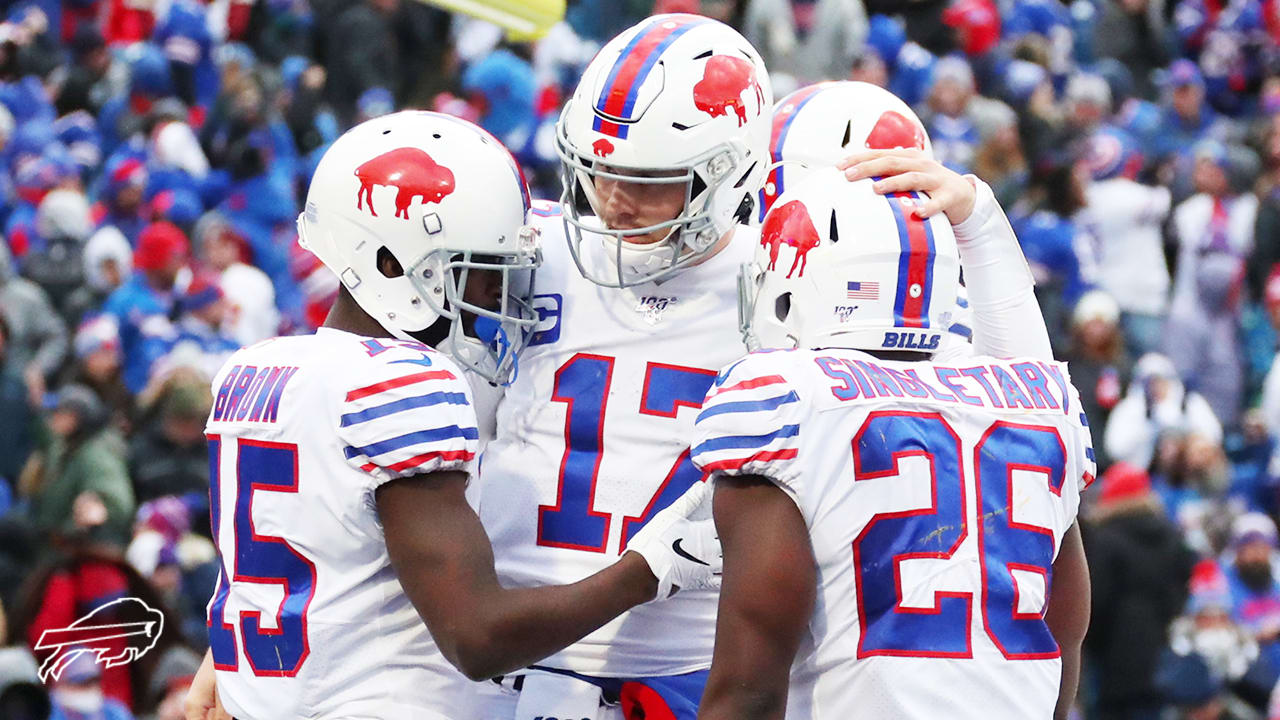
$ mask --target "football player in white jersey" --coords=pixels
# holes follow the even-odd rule
[[[541,321],[498,408],[496,439],[488,446],[481,472],[479,514],[494,544],[498,574],[505,583],[524,585],[571,582],[611,564],[651,515],[704,476],[688,458],[692,422],[717,369],[741,355],[744,348],[737,328],[736,277],[760,242],[759,229],[742,224],[753,220],[768,165],[771,97],[767,74],[754,48],[729,27],[701,16],[666,15],[647,19],[609,42],[589,65],[556,126],[566,188],[560,206],[535,204],[546,259],[537,277],[535,303]],[[665,603],[636,609],[537,666],[477,687],[485,720],[545,718],[694,717],[711,658],[716,600],[714,593],[686,592]],[[980,232],[1004,218],[981,203],[972,183],[939,167],[912,169],[901,182],[946,182],[944,209]],[[913,162],[919,159],[873,156],[868,163]],[[865,147],[865,138],[854,138],[851,149]],[[1047,338],[1037,312],[1038,336]],[[1035,329],[1012,337],[1037,337]]]
[[[778,101],[774,109],[770,151],[774,163],[761,194],[761,217],[787,188],[803,180],[812,170],[833,166],[846,170],[847,179],[879,177],[878,191],[926,191],[930,197],[916,209],[921,218],[945,212],[953,224],[967,286],[961,290],[956,309],[942,316],[952,334],[943,336],[939,350],[945,355],[980,352],[1001,357],[1025,354],[1051,360],[1050,343],[1033,287],[1033,277],[1010,225],[988,185],[974,175],[962,176],[948,171],[933,159],[930,141],[922,123],[908,105],[887,90],[862,81],[823,82],[800,88]]]
[[[212,382],[216,400],[207,425],[211,470],[211,522],[221,564],[220,580],[209,606],[210,651],[188,704],[188,717],[202,717],[214,706],[209,673],[226,710],[238,718],[466,718],[466,694],[456,669],[478,679],[526,665],[580,638],[627,609],[684,587],[714,584],[714,535],[709,522],[689,522],[697,491],[682,498],[633,539],[627,555],[573,586],[506,590],[497,583],[488,538],[463,494],[476,459],[479,431],[461,364],[499,379],[525,334],[519,311],[540,256],[536,235],[524,226],[529,196],[515,163],[499,142],[469,123],[434,113],[405,112],[372,120],[345,133],[327,150],[315,173],[299,225],[300,241],[340,277],[342,287],[324,326],[313,335],[271,339],[235,353]],[[418,340],[442,319],[453,359]]]
[[[1081,494],[1095,473],[1087,423],[1064,364],[1036,358],[973,356],[950,362],[934,359],[943,332],[941,319],[959,284],[959,258],[951,226],[940,218],[921,220],[913,211],[928,200],[916,193],[878,193],[870,180],[842,183],[838,170],[815,172],[781,196],[764,220],[760,281],[750,289],[748,328],[763,347],[792,349],[755,352],[721,370],[698,415],[692,446],[693,462],[715,477],[715,519],[723,545],[724,567],[714,661],[699,717],[709,720],[786,718],[1019,720],[1065,716],[1077,686],[1080,648],[1089,614],[1088,572],[1075,519]],[[787,277],[798,248],[807,248],[807,268]]]

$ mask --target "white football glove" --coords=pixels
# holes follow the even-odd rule
[[[711,482],[697,482],[670,506],[657,513],[628,543],[627,549],[637,552],[645,559],[659,584],[656,600],[665,599],[680,589],[719,589],[722,570],[722,554],[711,512],[713,487]]]

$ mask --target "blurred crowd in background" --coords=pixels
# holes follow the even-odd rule
[[[738,27],[764,55],[777,98],[821,79],[858,79],[887,87],[919,110],[940,161],[990,182],[1024,245],[1058,357],[1068,359],[1093,429],[1100,475],[1081,516],[1093,577],[1093,616],[1078,714],[1086,718],[1280,718],[1280,546],[1275,523],[1280,504],[1280,0],[576,0],[548,36],[534,44],[509,44],[497,27],[408,0],[28,0],[0,3],[0,638],[0,718],[180,718],[182,693],[206,646],[205,605],[217,574],[208,525],[209,462],[202,429],[210,407],[209,377],[233,350],[278,334],[307,332],[323,321],[337,280],[295,242],[300,201],[319,155],[347,126],[404,107],[436,109],[476,121],[513,149],[540,198],[560,196],[553,123],[585,64],[611,36],[653,12],[700,12]],[[82,654],[51,687],[40,686],[32,647],[44,629],[66,626],[105,602],[124,596],[141,597],[169,618],[155,650],[135,664],[103,669]]]

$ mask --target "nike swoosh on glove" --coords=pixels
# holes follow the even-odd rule
[[[627,549],[638,553],[643,557],[658,580],[657,600],[665,599],[680,589],[720,589],[722,567],[722,554],[711,513],[713,488],[711,482],[698,482],[668,507],[655,515],[628,543]]]

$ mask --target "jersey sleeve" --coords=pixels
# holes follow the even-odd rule
[[[358,379],[345,390],[339,405],[337,433],[346,462],[370,476],[373,488],[393,479],[427,473],[456,470],[469,471],[477,452],[479,434],[469,389],[460,369],[445,356],[421,345],[407,344],[389,347],[377,342],[378,352],[351,374]]]
[[[691,453],[692,461],[705,472],[730,476],[759,475],[770,479],[795,498],[800,477],[800,440],[803,406],[796,388],[784,373],[776,359],[784,353],[755,353],[722,370],[706,397],[696,421]]]
[[[1070,407],[1068,414],[1068,423],[1073,431],[1074,437],[1068,443],[1068,451],[1072,461],[1068,463],[1069,473],[1068,482],[1076,482],[1077,497],[1081,494],[1095,481],[1097,473],[1096,456],[1093,446],[1092,433],[1087,416],[1082,405],[1079,392],[1070,379],[1066,363],[1055,362],[1062,376],[1067,379]]]

